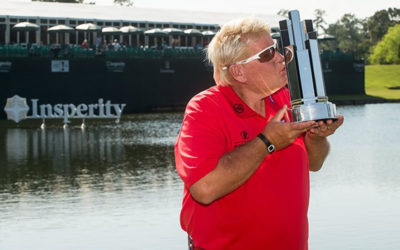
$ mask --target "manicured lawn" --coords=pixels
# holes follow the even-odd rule
[[[367,65],[365,68],[365,84],[366,94],[372,96],[379,97],[387,99],[400,99],[400,65]]]

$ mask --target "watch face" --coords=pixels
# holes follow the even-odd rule
[[[272,145],[269,145],[267,149],[269,153],[270,153],[274,152],[275,148],[275,146],[271,144]]]

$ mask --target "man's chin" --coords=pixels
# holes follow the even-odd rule
[[[283,84],[277,85],[274,89],[270,89],[270,93],[271,91],[270,95],[273,94],[281,89],[287,85],[287,84],[285,81]]]

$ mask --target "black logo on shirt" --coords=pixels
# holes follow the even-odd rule
[[[238,103],[234,104],[233,103],[233,108],[236,113],[242,113],[244,112],[244,108],[242,104]]]
[[[248,135],[247,131],[243,130],[243,132],[242,130],[240,134],[241,136],[244,140],[247,140],[249,136]]]

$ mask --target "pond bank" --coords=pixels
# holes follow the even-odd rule
[[[388,99],[380,97],[373,96],[367,95],[337,95],[333,96],[329,96],[329,100],[334,103],[338,105],[360,105],[364,104],[383,103],[399,103],[400,99]]]

